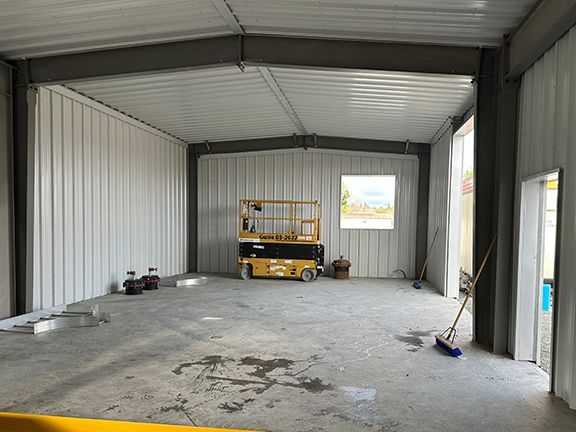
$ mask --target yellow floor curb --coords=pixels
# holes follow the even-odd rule
[[[119,421],[63,417],[26,414],[6,413],[2,412],[0,415],[0,431],[5,432],[132,432],[136,431],[141,432],[210,432],[214,431],[243,432],[250,432],[237,430],[199,427],[175,425],[168,425],[144,423]]]

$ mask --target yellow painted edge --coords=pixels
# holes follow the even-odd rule
[[[135,431],[142,432],[183,432],[187,431],[202,432],[222,431],[235,432],[249,432],[249,431],[176,425],[169,425],[145,423],[121,421],[89,419],[79,418],[13,413],[0,412],[0,431],[5,432],[131,432]]]

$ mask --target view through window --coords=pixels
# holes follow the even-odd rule
[[[395,188],[396,180],[395,175],[343,175],[341,182],[341,209],[340,228],[345,229],[394,229]]]

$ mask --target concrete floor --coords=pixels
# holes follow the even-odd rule
[[[112,314],[112,322],[97,328],[68,329],[37,335],[0,333],[0,410],[19,412],[290,432],[387,431],[563,431],[576,430],[576,412],[570,411],[565,403],[547,393],[548,376],[532,363],[517,363],[505,357],[493,355],[470,343],[470,315],[466,313],[460,330],[464,357],[454,360],[435,348],[433,334],[448,326],[459,306],[458,301],[441,297],[432,289],[413,290],[410,281],[354,279],[349,281],[336,281],[326,278],[307,284],[296,281],[253,280],[244,282],[231,277],[213,276],[208,285],[191,289],[165,288],[136,297],[116,294],[74,306],[77,311],[94,302]]]

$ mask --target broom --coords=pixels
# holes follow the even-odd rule
[[[413,287],[417,289],[421,289],[421,283],[430,255],[431,252],[435,242],[439,229],[439,227],[437,227],[433,240],[430,247],[426,258],[421,272],[418,280],[413,281]]]
[[[443,333],[435,336],[436,344],[443,349],[448,352],[451,356],[456,357],[462,355],[462,350],[455,344],[456,331],[456,327],[466,305],[473,292],[490,254],[498,235],[495,235],[486,253],[479,269],[473,281],[473,283],[466,296],[463,303],[451,327],[447,328]]]

